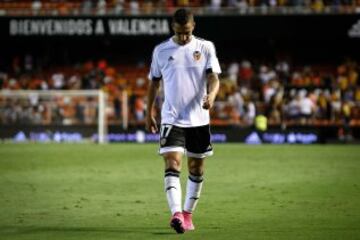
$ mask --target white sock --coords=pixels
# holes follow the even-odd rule
[[[177,212],[182,212],[181,204],[181,200],[182,194],[181,190],[180,177],[179,179],[180,172],[173,170],[166,170],[165,172],[165,176],[164,180],[165,188],[166,195],[169,207],[171,211],[172,215]]]
[[[185,201],[184,206],[184,211],[191,213],[195,210],[197,204],[200,196],[203,183],[203,177],[201,176],[195,176],[190,174],[188,179],[187,182],[187,189]]]

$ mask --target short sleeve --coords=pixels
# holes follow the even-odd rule
[[[152,59],[150,69],[150,71],[148,75],[148,78],[153,81],[159,81],[161,78],[162,77],[160,69],[158,62],[157,49],[155,48],[152,55]]]
[[[220,64],[219,63],[218,59],[216,55],[216,52],[214,44],[211,42],[209,42],[208,47],[208,57],[206,67],[207,72],[214,72],[220,74],[221,72]]]

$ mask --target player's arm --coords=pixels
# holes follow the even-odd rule
[[[155,48],[152,55],[152,59],[148,78],[150,79],[147,94],[147,107],[145,123],[146,130],[152,133],[156,133],[158,130],[157,123],[155,117],[153,114],[154,103],[160,86],[160,81],[162,77],[161,69],[158,62],[158,57],[157,48]]]
[[[203,102],[203,108],[205,109],[209,109],[213,107],[216,96],[219,90],[220,83],[219,82],[218,74],[213,72],[209,72],[208,74],[207,72],[208,88],[208,94],[204,97]]]
[[[153,81],[149,81],[149,85],[147,93],[147,102],[146,121],[146,130],[150,132],[155,133],[158,131],[157,123],[154,116],[153,115],[153,109],[155,101],[160,85],[160,81],[156,81],[152,80]]]

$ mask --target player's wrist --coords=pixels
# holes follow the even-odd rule
[[[215,100],[216,96],[216,92],[210,92],[209,95],[208,94],[210,100],[213,101]]]

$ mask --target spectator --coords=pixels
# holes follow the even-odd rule
[[[332,119],[334,122],[338,122],[340,120],[341,116],[341,95],[340,91],[335,91],[332,93],[331,100],[332,118]]]
[[[129,6],[130,8],[130,13],[133,15],[138,15],[139,13],[139,2],[135,0],[130,0]]]
[[[143,4],[143,12],[146,14],[152,14],[154,12],[154,8],[153,1],[149,0],[145,0]]]
[[[54,73],[51,78],[52,82],[52,87],[53,85],[54,89],[63,89],[65,85],[64,78],[64,77],[63,73],[59,72],[60,73]]]
[[[323,12],[324,8],[324,4],[323,0],[313,0],[312,7],[313,10],[318,13],[321,12]]]
[[[312,123],[313,115],[315,111],[315,106],[313,102],[310,98],[310,93],[308,93],[305,91],[300,91],[300,114],[301,116],[300,123],[303,125]]]
[[[97,4],[97,8],[96,10],[98,15],[105,15],[107,10],[106,1],[104,0],[98,0]]]
[[[221,7],[222,1],[223,0],[210,0],[210,7],[209,5],[210,11],[211,13],[215,13],[219,12]]]
[[[119,14],[119,15],[123,13],[124,11],[124,5],[125,1],[123,0],[115,0],[115,4],[114,11],[115,14]]]
[[[33,67],[34,63],[33,60],[33,56],[29,54],[27,54],[26,56],[25,54],[24,63],[24,69],[27,73],[31,73],[33,71]]]
[[[279,79],[282,84],[287,85],[288,85],[289,81],[290,71],[290,67],[288,62],[284,60],[282,61],[280,61],[276,64],[275,69],[278,74]]]
[[[189,4],[189,0],[177,0],[177,6],[180,7],[188,7],[190,3]]]
[[[347,100],[345,101],[344,101],[341,107],[342,121],[342,126],[339,130],[339,136],[340,140],[345,141],[351,141],[353,138],[350,125],[351,121],[351,108],[353,107],[351,102]]]
[[[135,100],[135,115],[136,121],[140,122],[144,121],[145,115],[145,107],[144,98],[140,96],[137,96]]]
[[[238,9],[239,9],[239,13],[244,14],[247,12],[248,8],[248,4],[247,0],[240,0],[237,5]]]
[[[229,66],[227,71],[228,73],[229,79],[235,83],[236,86],[237,84],[239,72],[239,64],[235,61],[233,61]]]
[[[232,95],[229,96],[228,101],[232,106],[234,108],[234,112],[238,121],[244,114],[244,101],[243,97],[239,91],[235,91]]]
[[[84,0],[83,2],[82,0],[81,9],[82,14],[86,15],[90,15],[92,12],[93,4],[92,6],[92,1],[90,0]]]
[[[259,77],[262,83],[262,84],[266,84],[267,83],[271,80],[277,77],[276,74],[276,72],[265,65],[261,65],[263,66],[260,66],[260,70]]]
[[[284,94],[282,90],[278,90],[277,93],[272,96],[269,105],[269,118],[269,122],[271,122],[274,124],[280,124],[282,120],[283,99],[283,94]]]
[[[329,119],[331,114],[331,108],[329,96],[329,92],[323,91],[321,91],[317,100],[317,107],[318,105],[316,117],[323,120],[325,119]]]
[[[34,0],[32,3],[32,10],[34,15],[38,15],[39,14],[42,7],[42,4],[40,0]]]
[[[254,120],[256,116],[256,110],[254,102],[248,97],[246,99],[245,97],[244,113],[244,117],[243,119],[246,125],[252,125],[254,124]]]
[[[298,94],[294,95],[296,96],[292,96],[292,98],[289,102],[285,107],[285,115],[287,116],[289,120],[295,123],[299,123],[298,122],[300,118],[300,95]]]
[[[241,65],[239,71],[239,78],[238,85],[241,86],[251,87],[252,86],[251,83],[254,74],[251,62],[247,60],[243,60],[241,63]]]

